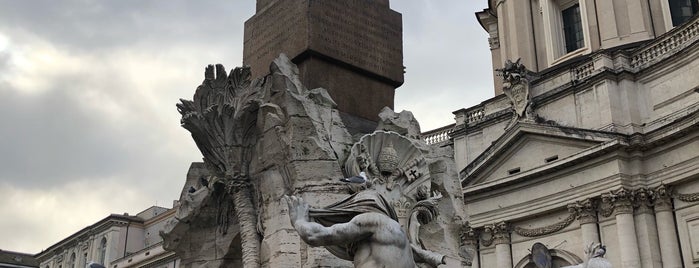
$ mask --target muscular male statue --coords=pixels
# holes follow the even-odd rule
[[[346,245],[352,249],[353,262],[355,267],[383,267],[412,268],[416,267],[416,261],[428,263],[436,267],[445,261],[443,256],[419,248],[411,244],[398,222],[384,214],[375,212],[368,212],[357,214],[348,222],[334,224],[326,227],[316,222],[310,221],[308,204],[300,198],[293,196],[285,196],[289,209],[291,223],[305,242],[311,246],[323,246]]]

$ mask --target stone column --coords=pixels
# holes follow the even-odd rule
[[[478,238],[478,233],[466,223],[463,227],[461,231],[460,238],[460,247],[459,254],[461,258],[461,263],[462,267],[472,267],[474,262],[477,258],[478,250],[477,252]]]
[[[653,211],[652,195],[653,191],[647,188],[641,188],[634,191],[635,209],[634,214],[635,226],[637,233],[637,238],[639,247],[639,251],[643,268],[658,268],[662,267],[661,256],[658,238],[658,230],[655,217]]]
[[[495,245],[496,262],[498,268],[513,268],[512,255],[510,249],[510,235],[508,227],[505,222],[501,222],[490,226],[491,229],[492,227],[493,241]]]
[[[669,195],[669,191],[663,184],[654,191],[654,200],[655,204],[654,208],[657,225],[663,227],[658,229],[658,234],[661,257],[663,268],[679,268],[683,267],[681,260],[676,231],[675,226],[675,221],[673,215],[672,204],[672,200]]]
[[[599,243],[599,233],[597,223],[597,208],[595,203],[590,199],[587,199],[568,205],[569,210],[577,214],[577,218],[580,226],[582,235],[583,245],[588,245],[592,243]]]
[[[619,251],[621,259],[621,268],[636,268],[641,267],[640,256],[633,215],[632,194],[629,190],[623,188],[611,192],[602,196],[604,202],[611,204],[613,206],[616,223],[619,247]]]

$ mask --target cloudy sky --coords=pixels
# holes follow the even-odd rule
[[[200,161],[201,157],[187,131],[179,127],[179,116],[174,105],[180,97],[189,99],[202,80],[204,65],[221,62],[230,69],[242,64],[243,22],[254,13],[254,0],[220,1],[144,0],[62,0],[0,0],[0,198],[0,249],[35,253],[112,213],[136,213],[152,205],[170,207],[179,194],[190,162]],[[392,8],[403,14],[405,83],[396,93],[396,110],[410,110],[415,114],[425,131],[454,122],[452,111],[476,104],[492,96],[491,66],[486,34],[475,20],[474,12],[486,7],[486,0],[392,0]]]

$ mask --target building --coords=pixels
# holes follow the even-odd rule
[[[162,240],[159,233],[164,227],[168,220],[174,217],[176,210],[153,206],[133,216],[126,214],[112,214],[58,242],[35,256],[39,263],[41,268],[68,268],[83,267],[91,261],[102,264],[106,267],[112,268],[131,267],[145,267],[174,268],[179,267],[177,258],[173,252],[167,252],[163,249]]]
[[[0,268],[23,268],[38,267],[39,264],[37,260],[33,255],[29,254],[10,251],[0,250]]]
[[[616,267],[699,267],[699,119],[699,6],[696,0],[525,0],[521,1],[489,0],[488,7],[475,15],[488,34],[493,64],[496,96],[475,106],[455,111],[455,124],[426,133],[428,142],[453,145],[469,219],[469,228],[464,236],[464,243],[477,249],[471,267],[534,267],[529,250],[536,241],[547,246],[555,264],[563,266],[581,262],[584,257],[583,247],[595,241],[607,245],[606,257]]]

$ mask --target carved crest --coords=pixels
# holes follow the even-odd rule
[[[418,148],[413,144],[411,140],[394,132],[378,131],[361,138],[352,148],[349,156],[345,165],[345,169],[348,174],[358,174],[363,170],[367,175],[369,180],[380,190],[392,191],[396,187],[400,187],[403,194],[410,196],[417,192],[419,186],[426,183],[429,187],[429,169],[422,154]]]
[[[515,63],[510,60],[505,61],[504,67],[500,69],[496,69],[504,79],[503,87],[503,91],[510,100],[511,102],[517,118],[525,117],[525,114],[530,105],[529,86],[529,81],[527,77],[527,70],[525,66],[519,62],[522,59],[518,59]]]

